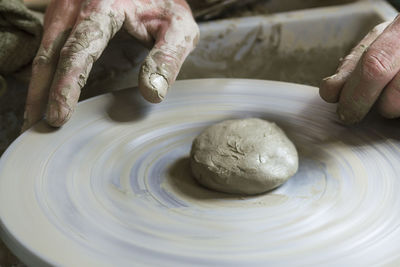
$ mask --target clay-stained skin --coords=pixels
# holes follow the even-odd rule
[[[295,147],[280,128],[275,123],[271,123],[260,119],[251,118],[240,120],[228,120],[209,127],[194,140],[191,152],[191,165],[192,171],[195,177],[202,185],[221,192],[245,194],[258,194],[272,189],[282,184],[297,172],[298,166],[298,155]]]
[[[374,28],[351,52],[341,63],[335,74],[323,80],[320,87],[320,94],[322,98],[328,102],[334,103],[338,102],[337,112],[340,119],[347,124],[352,124],[360,122],[367,114],[375,103],[382,116],[389,118],[395,118],[400,117],[400,49],[397,47],[400,39],[400,17],[398,16],[394,21],[382,23]]]
[[[46,118],[49,124],[53,126],[61,126],[69,119],[72,114],[79,97],[81,89],[85,84],[93,64],[100,56],[110,39],[122,28],[145,44],[151,49],[141,68],[139,79],[139,88],[144,98],[153,103],[161,102],[165,98],[168,89],[176,79],[183,61],[194,48],[199,38],[199,30],[194,20],[189,7],[185,1],[179,0],[79,0],[75,1],[60,0],[52,1],[47,10],[44,25],[44,34],[41,46],[34,61],[32,78],[29,88],[26,105],[24,131],[42,117],[47,105]]]

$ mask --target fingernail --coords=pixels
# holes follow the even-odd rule
[[[323,78],[323,81],[325,81],[336,78],[337,74],[336,74]]]
[[[163,100],[165,97],[167,93],[168,87],[168,82],[165,77],[157,73],[152,73],[149,78],[149,81],[155,92],[160,100]]]

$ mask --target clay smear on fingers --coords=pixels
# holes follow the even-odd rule
[[[139,87],[142,94],[147,101],[154,103],[160,102],[165,98],[168,89],[175,80],[179,72],[181,66],[186,57],[193,49],[199,38],[199,30],[186,4],[176,3],[173,1],[165,1],[163,7],[156,12],[144,9],[141,15],[145,19],[144,23],[155,40],[155,45],[146,58],[141,68],[139,76]]]
[[[123,19],[117,17],[112,11],[106,13],[96,12],[78,22],[78,23],[72,32],[70,37],[61,51],[60,59],[50,93],[46,119],[50,125],[58,127],[65,123],[70,117],[79,98],[81,88],[85,85],[88,76],[93,64],[100,56],[109,41],[119,29],[122,25]]]
[[[352,73],[351,77],[346,82],[341,93],[337,111],[340,118],[344,123],[351,124],[357,123],[363,119],[377,100],[383,89],[393,78],[400,69],[400,49],[398,49],[398,43],[400,40],[400,22],[397,18],[393,23],[391,23],[375,41],[371,44],[366,52],[362,56],[356,68]]]
[[[377,26],[364,37],[351,51],[346,57],[342,59],[338,68],[335,74],[331,76],[324,78],[321,83],[320,88],[320,96],[326,101],[330,103],[335,103],[339,101],[340,94],[343,87],[345,83],[348,79],[356,67],[358,62],[363,54],[389,24],[389,22],[385,22]]]

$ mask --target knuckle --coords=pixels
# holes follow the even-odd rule
[[[164,61],[169,62],[176,63],[174,62],[180,61],[180,59],[183,53],[184,48],[182,47],[178,49],[172,46],[164,46],[160,49],[158,49],[153,52],[155,53],[152,53],[152,58],[155,59],[156,59],[156,61],[160,63]]]
[[[107,23],[110,28],[114,27],[110,17],[106,17],[100,13],[93,16],[82,19],[82,21],[77,27],[75,31],[75,35],[76,39],[80,41],[86,48],[90,46],[91,42],[95,41],[104,37],[105,32],[106,28],[104,27]],[[105,22],[108,21],[109,23]],[[113,17],[115,16],[110,16]]]
[[[56,90],[51,90],[50,94],[49,92],[49,97],[50,101],[51,101],[55,104],[60,105],[64,104],[66,102],[66,98],[61,93]]]
[[[49,98],[49,103],[51,103],[56,107],[62,107],[66,109],[72,109],[73,103],[75,100],[76,99],[72,96],[67,96],[64,94],[60,92],[51,92]]]
[[[33,66],[41,66],[50,65],[52,60],[50,55],[46,53],[40,52],[35,56],[35,57],[32,62]]]
[[[340,65],[338,69],[338,70],[342,70],[346,69],[346,66],[352,65],[350,66],[355,66],[358,61],[360,57],[359,52],[354,50],[349,54],[345,56],[345,57],[340,60]]]
[[[391,57],[386,51],[382,50],[374,49],[369,49],[365,55],[362,62],[362,73],[364,78],[376,80],[377,79],[384,79],[388,77],[393,71],[393,65]]]
[[[351,52],[353,53],[351,53],[347,55],[343,58],[343,61],[354,61],[356,58],[355,52],[353,52],[354,51],[354,50]]]
[[[177,48],[179,49],[171,48],[165,48],[166,50],[161,52],[164,56],[165,59],[170,65],[174,67],[174,69],[178,69],[180,64],[178,63],[184,59],[182,59],[184,52],[184,48]]]
[[[72,68],[78,64],[79,57],[78,54],[74,53],[69,49],[65,47],[60,51],[60,56],[59,61],[57,67],[57,72],[58,72],[64,75],[69,72],[70,72]]]
[[[173,76],[175,76],[180,68],[182,60],[179,56],[177,51],[171,48],[164,47],[161,49],[153,49],[148,56],[145,61],[143,66],[149,68],[149,71],[154,71],[161,74],[169,79]]]
[[[60,53],[60,57],[64,58],[68,58],[72,57],[77,53],[78,53],[84,49],[85,49],[84,45],[80,42],[75,39],[69,39],[66,43],[64,47],[61,49]]]
[[[362,55],[364,52],[368,50],[368,46],[369,46],[367,41],[362,40],[359,44],[352,49],[349,55],[352,59],[354,58],[359,59]]]

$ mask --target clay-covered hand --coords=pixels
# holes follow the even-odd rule
[[[93,64],[99,57],[109,41],[122,27],[130,34],[148,46],[152,47],[141,68],[139,76],[139,88],[144,98],[151,102],[161,102],[165,96],[170,85],[174,82],[182,64],[187,55],[194,49],[199,37],[199,30],[190,9],[185,0],[54,0],[48,5],[44,22],[44,33],[41,45],[33,63],[32,76],[28,92],[23,129],[26,129],[42,118],[44,114],[47,121],[50,125],[58,127],[64,124],[71,116],[78,100],[80,92],[86,81]]]
[[[400,117],[400,19],[399,15],[394,21],[382,23],[377,26],[345,57],[334,75],[326,78],[322,82],[320,88],[320,94],[323,99],[328,102],[334,103],[338,102],[337,112],[340,118],[344,123],[353,124],[361,121],[373,106],[375,104],[380,114],[387,118],[395,118]]]

